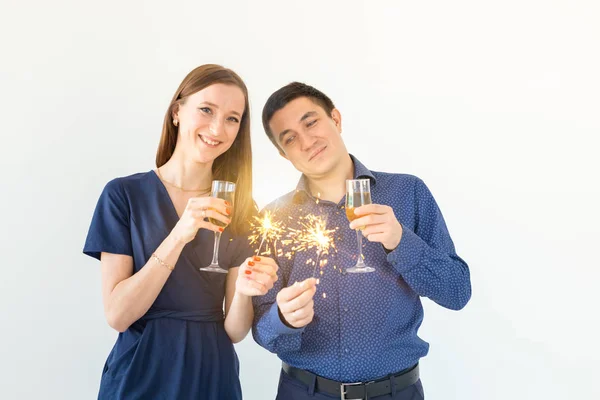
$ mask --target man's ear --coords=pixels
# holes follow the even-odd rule
[[[342,118],[340,113],[338,109],[334,108],[331,113],[331,117],[335,124],[338,129],[338,131],[341,135],[342,127]]]

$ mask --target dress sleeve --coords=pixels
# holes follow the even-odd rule
[[[100,197],[96,206],[85,243],[83,253],[99,260],[102,252],[133,256],[130,229],[130,210],[129,203],[121,182],[117,178],[108,183],[105,187]]]

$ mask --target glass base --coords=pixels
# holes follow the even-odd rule
[[[228,272],[229,271],[222,268],[218,265],[210,264],[212,265],[206,266],[208,267],[199,268],[200,271],[211,272],[223,273],[227,274]]]
[[[374,272],[375,270],[375,268],[370,267],[366,266],[360,267],[355,266],[355,267],[348,268],[347,267],[346,272],[351,273],[363,273]]]

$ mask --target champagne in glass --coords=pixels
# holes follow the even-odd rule
[[[232,206],[229,207],[233,210],[235,192],[222,191],[215,193],[213,191],[212,197],[214,197],[222,199],[226,201]],[[227,224],[219,220],[209,217],[208,220],[213,224],[217,226],[225,228]],[[235,186],[233,183],[231,184]]]
[[[365,192],[363,193],[356,193],[352,194],[350,199],[346,198],[346,210],[345,208],[347,218],[351,222],[360,217],[354,214],[354,208],[359,207],[362,205],[371,204],[371,199],[370,192]]]
[[[235,184],[231,182],[214,180],[212,183],[212,192],[211,196],[228,201],[232,210],[234,205]],[[221,236],[221,232],[217,231],[215,234],[213,257],[211,264],[209,266],[199,269],[202,271],[225,273],[229,272],[219,266],[218,253]],[[213,218],[209,218],[210,222],[218,226],[225,228],[227,224]]]
[[[352,221],[360,217],[355,215],[354,209],[363,205],[371,204],[370,181],[369,179],[358,179],[354,180],[346,180],[346,215],[349,221]],[[364,261],[364,257],[362,251],[362,237],[361,228],[355,230],[356,231],[359,253],[356,265],[345,270],[350,273],[365,273],[375,271],[375,269],[366,265]]]

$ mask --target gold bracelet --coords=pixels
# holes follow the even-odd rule
[[[153,259],[160,265],[165,267],[171,271],[173,271],[175,267],[165,262],[161,259],[154,253],[153,252],[152,257]]]

